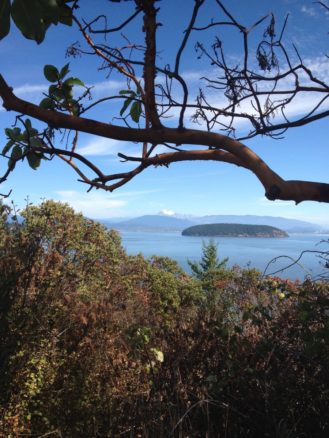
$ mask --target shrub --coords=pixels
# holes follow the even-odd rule
[[[48,201],[38,207],[30,206],[22,213],[23,221],[10,220],[10,210],[2,205],[0,212],[1,369],[0,378],[0,437],[53,435],[67,437],[202,437],[327,437],[329,430],[328,412],[329,404],[329,288],[327,283],[306,281],[302,283],[273,278],[263,279],[256,270],[218,266],[219,278],[203,268],[201,278],[191,278],[169,259],[155,256],[148,261],[141,256],[128,257],[122,248],[117,234],[75,213],[66,205]],[[209,283],[213,292],[209,300]]]

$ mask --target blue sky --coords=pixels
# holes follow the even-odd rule
[[[304,202],[295,207],[295,203],[279,201],[273,202],[266,200],[263,188],[252,173],[224,163],[213,162],[189,162],[173,164],[168,168],[148,169],[129,183],[112,194],[94,190],[87,194],[85,186],[77,182],[76,174],[58,159],[48,163],[43,163],[37,171],[33,171],[24,163],[18,165],[13,175],[0,189],[3,193],[13,188],[11,199],[20,207],[24,206],[25,198],[37,204],[40,200],[50,198],[67,202],[88,216],[96,218],[129,217],[163,211],[197,215],[216,214],[253,214],[281,216],[307,220],[329,226],[329,205],[309,202]],[[81,38],[75,28],[59,27],[50,28],[44,43],[38,46],[35,42],[24,39],[14,28],[10,36],[0,42],[1,73],[19,96],[25,99],[39,102],[47,88],[47,83],[43,76],[43,64],[53,64],[59,67],[70,61],[71,75],[80,77],[85,83],[95,86],[92,92],[95,98],[116,93],[125,86],[117,75],[107,76],[107,71],[99,70],[100,62],[90,57],[66,58],[65,54],[68,46]],[[290,13],[289,23],[286,34],[287,45],[290,49],[293,41],[309,64],[324,78],[329,79],[329,61],[324,55],[329,52],[329,15],[310,0],[252,0],[246,1],[232,0],[226,4],[237,18],[249,25],[269,11],[275,12],[278,22],[282,23],[286,13]],[[245,143],[253,149],[283,178],[328,181],[329,150],[328,145],[328,120],[323,120],[302,128],[292,129],[280,141],[267,138],[256,138]],[[174,49],[182,37],[182,31],[188,20],[188,13],[194,2],[190,0],[166,0],[159,3],[162,8],[160,17],[163,25],[159,30],[159,64],[173,61]],[[85,135],[80,135],[78,150],[104,168],[115,172],[128,170],[128,164],[117,161],[116,152],[121,151],[135,154],[138,146]],[[182,69],[189,78],[192,90],[197,90],[200,84],[199,77],[208,74],[212,67],[203,59],[197,61],[193,47],[193,38],[182,61]],[[120,22],[120,15],[133,7],[131,1],[123,5],[111,4],[104,0],[81,0],[80,16],[89,16],[115,8],[113,23]],[[114,123],[113,119],[118,113],[120,106],[103,105],[86,116]],[[0,141],[5,144],[4,128],[14,123],[15,115],[0,109]],[[239,44],[227,33],[225,48],[231,59],[238,59],[241,54]],[[203,25],[210,16],[221,18],[214,0],[207,0],[205,12],[199,23]],[[292,114],[300,112],[303,106],[309,104],[306,98],[294,106]],[[168,122],[168,126],[175,126],[175,114]],[[128,33],[136,36],[136,29],[133,25]],[[202,39],[210,43],[210,31]],[[5,168],[6,162],[0,161],[1,171]]]

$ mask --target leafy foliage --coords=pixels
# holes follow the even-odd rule
[[[80,107],[79,99],[75,99],[73,95],[73,86],[79,86],[84,87],[87,91],[88,95],[89,90],[79,78],[71,77],[66,78],[69,72],[69,62],[59,71],[54,65],[45,65],[44,70],[44,75],[47,80],[53,84],[49,86],[48,95],[40,103],[40,107],[47,109],[61,111],[67,111],[76,116],[79,115]],[[82,97],[85,97],[85,93]]]
[[[139,123],[140,118],[142,113],[142,109],[141,96],[139,92],[136,93],[135,91],[131,90],[121,90],[118,94],[127,96],[120,111],[120,116],[123,116],[127,109],[130,107],[130,109],[129,114],[131,118],[135,123]]]
[[[35,170],[40,166],[42,160],[48,159],[47,155],[53,156],[55,150],[52,144],[51,139],[53,132],[50,128],[40,132],[33,127],[30,119],[23,119],[22,116],[18,116],[14,128],[5,128],[5,133],[8,140],[2,150],[1,155],[8,159],[8,171],[12,171],[15,167],[18,161],[22,161],[26,159],[30,167]],[[46,65],[44,68],[44,76],[51,84],[46,95],[39,104],[41,108],[66,112],[76,116],[80,114],[81,106],[80,101],[89,94],[89,89],[79,78],[71,76],[67,77],[69,73],[69,62],[59,70],[54,65]],[[84,91],[80,97],[76,98],[74,95],[74,86],[84,87]],[[22,124],[24,130],[17,126],[18,121]]]
[[[4,38],[10,32],[10,20],[12,18],[17,27],[26,38],[34,40],[39,44],[44,40],[46,32],[50,25],[59,23],[72,26],[72,14],[71,9],[66,3],[72,3],[73,0],[12,0],[0,0],[0,39]]]
[[[4,38],[9,32],[10,30],[10,1],[8,0],[0,0],[0,39]]]
[[[69,437],[102,437],[125,436],[165,437],[200,436],[219,437],[309,436],[324,437],[328,435],[329,333],[329,289],[327,283],[294,282],[274,277],[265,279],[254,269],[226,269],[226,260],[219,261],[214,243],[204,244],[203,256],[192,279],[168,258],[154,256],[148,261],[141,256],[128,256],[122,248],[117,233],[83,217],[64,204],[47,201],[38,206],[28,205],[22,213],[22,222],[8,206],[0,204],[0,386],[0,435],[5,437],[26,435],[41,436],[47,434]],[[213,284],[216,300],[207,300],[206,280],[217,270],[222,277]]]
[[[2,155],[8,158],[8,168],[13,169],[18,161],[26,158],[30,167],[35,170],[40,166],[41,159],[47,159],[40,150],[43,146],[43,142],[37,130],[33,128],[30,119],[23,120],[24,132],[18,127],[10,128],[6,128],[5,132],[8,140],[2,151],[1,155]]]

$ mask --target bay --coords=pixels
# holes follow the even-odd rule
[[[254,238],[218,237],[213,239],[217,245],[219,259],[229,257],[228,266],[238,265],[242,267],[253,267],[259,269],[262,273],[266,268],[266,274],[271,274],[289,265],[301,255],[302,251],[329,251],[329,235],[315,235],[298,234],[283,238]],[[187,260],[195,261],[200,260],[202,253],[202,244],[209,241],[209,238],[183,236],[179,233],[161,233],[120,231],[122,242],[128,254],[135,255],[141,252],[146,258],[155,255],[169,257],[177,261],[186,272],[190,272]],[[299,262],[288,269],[275,274],[283,278],[296,279],[302,280],[308,276],[315,279],[324,274],[329,276],[329,269],[324,268],[318,254],[312,253],[305,253]],[[280,257],[279,259],[270,263],[275,257]]]

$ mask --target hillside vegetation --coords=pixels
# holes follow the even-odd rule
[[[171,259],[153,256],[149,261],[140,256],[128,256],[123,249],[118,234],[73,212],[68,206],[48,201],[37,207],[29,205],[22,213],[24,223],[8,222],[11,209],[2,205],[0,209],[0,437],[46,436],[72,438],[137,437],[155,438],[182,437],[327,437],[329,430],[329,320],[329,285],[324,282],[293,282],[276,278],[264,278],[254,269],[227,268],[225,260],[218,260],[216,246],[206,243],[200,263],[191,263],[193,275],[189,276]]]
[[[198,225],[192,226],[182,231],[182,236],[198,236],[213,237],[217,236],[236,237],[286,237],[289,235],[284,231],[279,229],[271,226],[265,225],[236,224],[229,223],[220,223],[216,224],[210,224]]]

